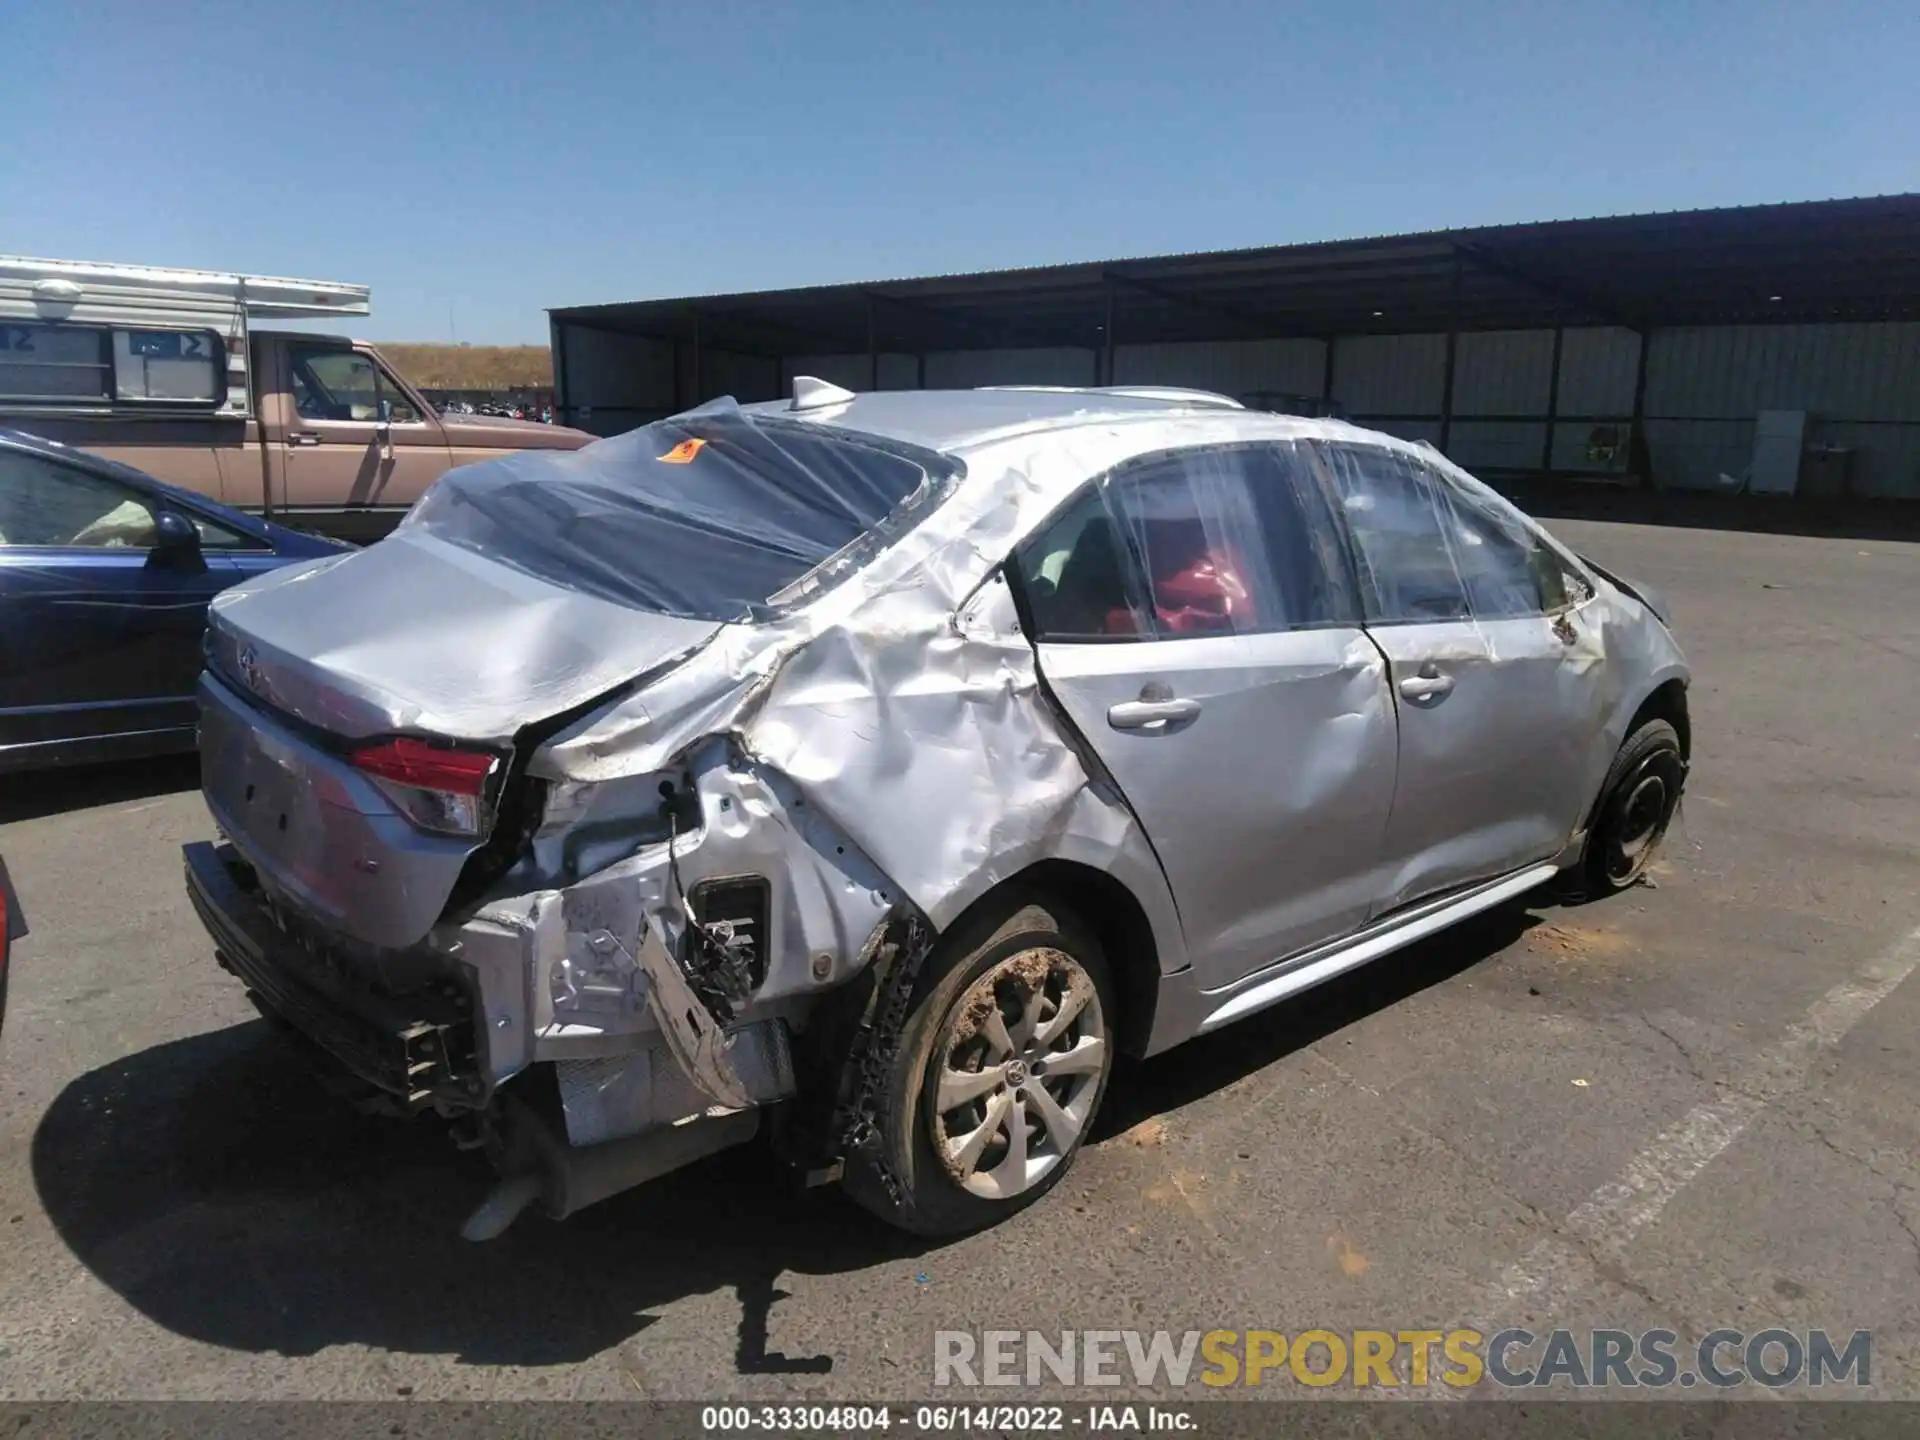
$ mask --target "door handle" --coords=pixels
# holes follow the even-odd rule
[[[310,431],[295,431],[289,433],[288,440],[296,446],[318,446],[321,442],[321,437],[318,432]]]
[[[1455,684],[1455,677],[1441,672],[1433,662],[1422,663],[1416,674],[1402,677],[1398,683],[1399,692],[1404,698],[1415,703],[1436,702],[1451,692]]]
[[[1108,709],[1107,716],[1110,726],[1118,730],[1139,730],[1154,727],[1170,727],[1193,719],[1201,712],[1199,701],[1183,698],[1169,698],[1116,703]]]

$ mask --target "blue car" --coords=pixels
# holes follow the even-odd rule
[[[192,749],[196,723],[195,694],[209,599],[219,591],[261,572],[349,547],[273,524],[156,480],[138,470],[24,434],[0,428],[0,772]]]

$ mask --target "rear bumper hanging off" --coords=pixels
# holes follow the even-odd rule
[[[417,1109],[433,1104],[466,1110],[484,1105],[490,1086],[474,1059],[474,1018],[472,1001],[448,969],[449,983],[405,995],[387,995],[351,978],[277,925],[233,847],[198,842],[183,846],[186,886],[194,908],[213,940],[220,963],[242,980],[263,1010],[290,1025],[363,1081]]]

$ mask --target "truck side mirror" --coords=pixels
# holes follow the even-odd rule
[[[377,423],[384,427],[392,423],[393,406],[392,400],[385,398],[380,398],[377,402]]]

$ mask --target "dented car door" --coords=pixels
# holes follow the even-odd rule
[[[1324,500],[1290,446],[1264,444],[1175,451],[1124,467],[1080,495],[1022,549],[1019,568],[1045,680],[1140,816],[1167,875],[1200,987],[1224,986],[1280,958],[1349,933],[1370,913],[1380,836],[1391,804],[1395,759],[1394,718],[1381,656],[1365,636]]]
[[[1594,770],[1596,736],[1603,734],[1604,670],[1602,652],[1579,610],[1583,580],[1525,526],[1457,489],[1446,475],[1402,452],[1361,444],[1321,446],[1332,488],[1344,511],[1358,560],[1369,633],[1388,660],[1399,718],[1398,778],[1384,845],[1382,887],[1373,914],[1385,914],[1417,899],[1556,857],[1579,825],[1600,777]]]

